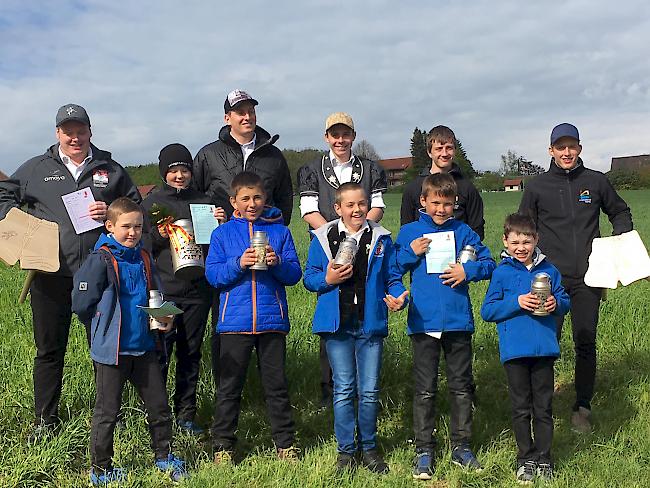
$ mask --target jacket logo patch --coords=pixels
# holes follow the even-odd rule
[[[385,248],[384,244],[382,242],[378,242],[374,252],[375,257],[379,257],[383,256]]]
[[[93,181],[93,186],[97,188],[104,188],[108,186],[109,180],[108,175],[108,171],[101,169],[93,171],[92,177]]]
[[[56,181],[62,181],[66,179],[64,175],[59,174],[61,170],[57,169],[56,169],[51,172],[50,176],[47,176],[43,178],[44,183],[45,182]]]
[[[86,282],[80,282],[79,285],[79,290],[82,291],[87,291],[88,285],[88,283]]]
[[[458,210],[460,206],[459,203],[459,199],[457,194],[456,196],[454,206],[454,210]]]
[[[579,197],[579,201],[580,203],[591,204],[592,200],[590,195],[590,191],[587,189],[581,192]]]

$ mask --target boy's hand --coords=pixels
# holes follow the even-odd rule
[[[221,207],[216,207],[213,214],[216,220],[220,223],[222,223],[226,221],[226,215],[225,210]]]
[[[273,248],[269,245],[267,245],[266,248],[266,260],[267,266],[274,266],[278,264],[279,260],[279,259]]]
[[[170,331],[173,327],[174,315],[168,315],[170,316],[159,317],[155,319],[160,323],[165,324],[165,327],[161,327],[157,329],[159,331],[165,333]]]
[[[545,308],[547,312],[551,313],[554,312],[557,306],[557,302],[554,296],[553,295],[549,295],[544,304],[544,308]]]
[[[414,253],[418,256],[425,254],[431,241],[432,240],[424,237],[420,237],[412,241],[410,245]]]
[[[527,311],[532,312],[537,309],[540,304],[539,298],[534,294],[529,292],[529,293],[518,296],[518,301],[519,305],[522,309]]]
[[[333,268],[333,260],[328,263],[325,280],[328,285],[337,285],[344,282],[352,276],[353,266],[349,264],[344,265],[337,268]]]
[[[161,237],[166,239],[169,238],[169,234],[167,233],[166,226],[162,225],[161,225],[157,227],[158,231],[161,236]]]
[[[240,258],[239,262],[241,269],[246,269],[255,264],[257,260],[257,256],[256,251],[252,248],[247,248]]]
[[[386,297],[383,299],[389,309],[394,312],[399,311],[403,307],[405,300],[406,296],[410,293],[406,289],[400,296],[396,298],[389,294],[386,294]]]
[[[465,280],[466,276],[463,265],[462,264],[456,263],[450,263],[448,268],[440,275],[443,284],[449,285],[453,288],[461,284]]]

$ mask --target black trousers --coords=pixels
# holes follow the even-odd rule
[[[588,287],[582,278],[573,278],[563,276],[561,283],[570,297],[572,330],[575,353],[575,379],[576,401],[574,405],[574,410],[581,406],[590,409],[594,390],[596,371],[596,344],[597,326],[599,315],[599,306],[602,295],[602,289]],[[564,317],[557,317],[558,340],[561,336],[562,326]]]
[[[210,334],[211,356],[211,364],[213,379],[215,387],[215,396],[219,386],[219,372],[220,350],[220,335],[216,331],[218,322],[219,308],[219,294],[215,292],[211,307],[211,327]]]
[[[96,401],[92,418],[90,446],[92,465],[100,469],[109,469],[112,464],[114,430],[121,404],[122,393],[127,379],[134,385],[145,406],[152,447],[156,459],[166,458],[170,452],[172,435],[171,413],[157,355],[153,352],[148,352],[141,356],[120,355],[118,366],[96,363]]]
[[[221,334],[220,377],[219,389],[216,402],[212,435],[215,449],[233,450],[236,440],[235,432],[240,414],[241,396],[253,347],[256,351],[268,415],[270,421],[273,440],[277,448],[287,448],[294,444],[295,428],[288,392],[287,378],[285,373],[286,351],[286,335],[279,333],[265,333],[263,334]]]
[[[37,422],[52,424],[58,422],[58,409],[62,387],[64,361],[69,335],[72,314],[71,309],[71,294],[73,283],[72,277],[68,277],[41,273],[36,273],[30,288],[34,340],[36,347],[33,372],[35,417]]]
[[[175,303],[185,313],[177,315],[174,319],[174,329],[164,335],[165,341],[165,359],[163,367],[163,377],[166,385],[169,362],[175,346],[177,360],[176,364],[175,391],[173,397],[174,412],[177,419],[193,421],[196,414],[196,391],[199,377],[202,345],[211,303],[184,303],[179,301]]]
[[[517,459],[517,465],[521,465],[529,460],[551,464],[551,450],[553,433],[552,400],[554,388],[554,357],[528,357],[509,360],[504,363],[512,410],[513,429],[518,448]],[[532,414],[532,434],[531,431],[531,412]]]
[[[413,408],[413,419],[416,450],[430,450],[434,448],[435,409],[438,371],[441,351],[445,351],[446,371],[450,403],[450,439],[452,447],[469,444],[471,439],[473,383],[472,366],[472,334],[468,332],[444,332],[440,340],[423,333],[410,335],[413,352],[414,393]]]

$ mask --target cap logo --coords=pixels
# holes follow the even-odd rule
[[[70,106],[66,109],[68,115],[72,115],[76,110],[75,111],[74,107]]]
[[[234,90],[228,94],[228,100],[230,105],[233,106],[238,103],[242,101],[251,99],[250,95],[248,95],[245,91],[237,89],[235,90]]]

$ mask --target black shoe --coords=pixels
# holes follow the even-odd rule
[[[385,474],[389,472],[389,467],[376,449],[371,450],[363,451],[362,455],[361,464],[369,470],[374,473],[381,474]]]
[[[336,471],[341,472],[355,469],[355,460],[353,455],[346,453],[338,453],[337,459],[335,467],[336,467]]]
[[[322,390],[320,404],[320,409],[328,409],[333,407],[333,393],[330,389],[323,388]]]

